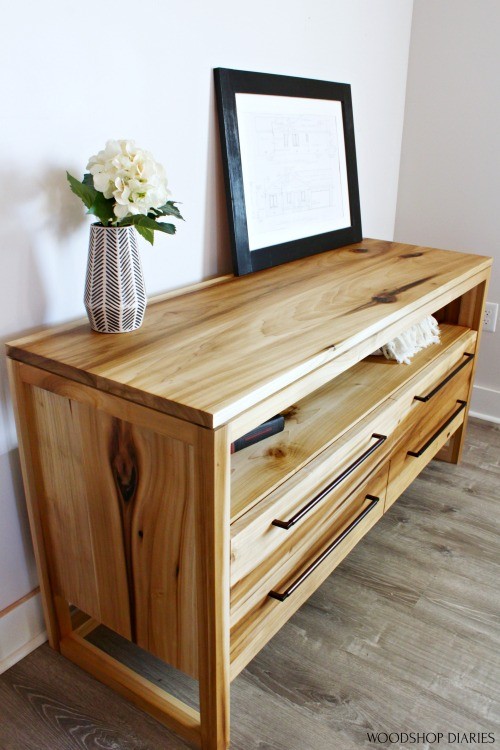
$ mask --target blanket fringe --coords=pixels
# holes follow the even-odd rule
[[[374,354],[379,355],[383,355],[388,359],[396,360],[399,363],[409,364],[412,357],[421,350],[435,343],[440,343],[440,332],[437,320],[432,316],[428,316],[421,321],[415,324],[379,349]]]

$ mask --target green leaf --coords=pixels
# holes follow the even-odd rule
[[[156,229],[165,233],[172,235],[176,233],[176,229],[175,225],[163,222],[155,222],[156,226]]]
[[[157,230],[166,233],[170,234],[174,234],[176,230],[175,225],[159,222],[149,217],[140,214],[139,220],[136,225],[138,229],[138,227],[143,227],[151,229],[153,231]]]
[[[158,229],[158,222],[153,219],[141,214],[138,217],[137,225],[149,228],[154,231],[154,230]]]
[[[79,181],[67,172],[66,175],[72,192],[80,198],[88,209],[92,206],[98,194],[94,187]]]
[[[103,193],[95,190],[95,197],[93,202],[87,212],[96,216],[101,222],[105,226],[116,218],[113,211],[114,202],[113,198],[106,199]]]
[[[152,210],[159,216],[173,216],[179,219],[184,220],[179,210],[176,206],[174,201],[169,201],[162,206]]]
[[[141,226],[137,224],[136,227],[138,233],[146,239],[152,246],[154,243],[154,231],[151,229],[147,227],[143,226]]]
[[[134,225],[139,233],[153,245],[153,235],[154,231],[160,231],[169,234],[175,234],[176,228],[173,224],[169,224],[164,222],[159,222],[150,216],[146,216],[143,214],[125,217],[118,222],[116,226],[127,226]]]
[[[145,218],[144,214],[137,214],[135,215],[131,215],[119,220],[117,223],[117,226],[124,226],[137,225],[141,220],[141,219]]]
[[[103,194],[95,189],[93,183],[93,176],[90,174],[85,174],[82,182],[80,182],[67,172],[67,178],[72,191],[80,198],[88,209],[87,213],[95,215],[100,221],[105,226],[115,218],[113,210],[114,201],[112,198],[106,199]]]

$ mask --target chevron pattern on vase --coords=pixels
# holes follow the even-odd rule
[[[85,285],[84,302],[91,326],[96,331],[104,333],[119,333],[133,331],[141,326],[147,302],[141,263],[137,245],[136,233],[134,227],[106,227],[93,224],[90,229],[89,253]]]

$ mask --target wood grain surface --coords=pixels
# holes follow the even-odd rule
[[[333,509],[329,518],[327,512],[319,525],[304,525],[302,536],[283,543],[283,552],[279,550],[270,555],[260,566],[231,589],[231,672],[233,679],[307,599],[382,516],[388,475],[387,465],[356,491],[337,509]],[[268,596],[270,590],[282,591],[292,584],[329,545],[342,534],[356,517],[371,504],[368,495],[378,497],[379,501],[331,553],[283,603]]]
[[[467,403],[471,386],[470,381],[470,370],[464,369],[438,393],[434,399],[426,403],[422,403],[402,421],[395,436],[395,447],[391,457],[389,483],[386,501],[386,508],[390,507],[427,464],[464,422],[465,412],[462,405]],[[420,456],[414,456],[410,453],[418,452],[428,444]],[[441,431],[444,424],[448,425],[445,430]]]
[[[228,468],[229,458],[227,428],[223,427],[215,431],[199,430],[198,459],[197,473],[199,478],[196,501],[195,530],[197,565],[197,599],[199,667],[198,671],[201,724],[201,746],[210,750],[225,750],[229,744],[230,732],[230,690],[229,657],[230,646],[229,625],[230,608],[229,595],[230,539],[229,535],[230,517],[229,473]]]
[[[163,429],[157,424],[158,414],[153,412],[152,428],[146,427],[149,410],[135,406],[130,413],[124,400],[126,417],[137,418],[138,424],[120,418],[89,403],[86,390],[80,395],[81,386],[76,384],[71,390],[71,398],[35,386],[25,390],[25,401],[31,412],[30,430],[26,440],[38,468],[38,503],[51,583],[54,595],[76,606],[99,622],[193,676],[198,675],[198,648],[196,596],[195,491],[194,445],[169,436],[169,416]],[[188,424],[188,435],[181,427],[180,436],[194,438],[193,429]]]
[[[402,410],[410,410],[414,396],[429,389],[429,384],[438,382],[462,357],[464,351],[474,351],[476,334],[463,327],[443,324],[441,328],[441,342],[418,353],[408,365],[399,365],[395,361],[376,356],[361,361],[326,385],[290,406],[284,413],[285,430],[231,456],[231,515],[233,523],[256,502],[283,482],[328,446],[341,438],[348,430],[355,431],[362,420],[407,383],[414,382],[410,396],[403,396]],[[379,420],[366,427],[377,433],[390,429]]]
[[[494,732],[498,743],[500,728],[500,655],[498,589],[498,506],[500,478],[500,428],[471,419],[461,466],[432,462],[391,509],[231,685],[232,750],[355,750],[369,746],[367,732],[413,731]],[[0,677],[0,747],[4,750],[181,750],[190,746],[144,713],[44,645]],[[143,661],[143,671],[160,685],[176,687],[176,677],[149,658]],[[103,648],[110,636],[100,634]],[[188,688],[180,687],[182,697]]]
[[[374,240],[367,241],[246,276],[206,285],[182,296],[169,296],[149,305],[143,328],[128,335],[103,335],[92,332],[87,324],[65,326],[9,344],[9,356],[81,382],[207,426],[217,426],[350,349],[362,339],[381,334],[392,323],[391,336],[398,332],[398,322],[404,308],[405,315],[426,309],[453,288],[458,295],[480,280],[477,275],[486,274],[491,262],[490,258]]]
[[[54,602],[52,586],[50,578],[50,559],[44,544],[43,519],[43,510],[40,502],[43,497],[43,488],[40,483],[41,469],[39,462],[39,455],[32,441],[32,426],[34,422],[34,415],[28,387],[22,380],[19,373],[20,367],[19,363],[7,359],[7,365],[19,443],[19,455],[22,467],[26,504],[40,588],[44,619],[50,645],[55,649],[59,649],[59,642],[61,634]]]

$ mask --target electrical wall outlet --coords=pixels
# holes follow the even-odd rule
[[[483,325],[483,330],[490,332],[495,332],[496,328],[498,314],[498,310],[499,306],[498,303],[486,302],[484,314]]]

